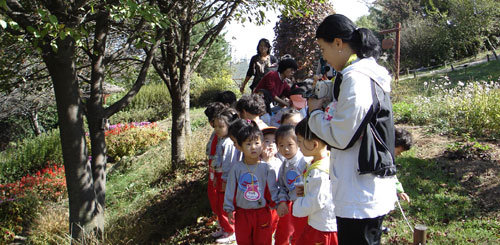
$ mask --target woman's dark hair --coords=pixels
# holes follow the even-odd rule
[[[280,122],[281,123],[282,123],[286,120],[298,114],[301,115],[300,111],[299,111],[295,109],[291,108],[287,110],[286,110],[282,115]]]
[[[400,128],[396,128],[395,131],[395,147],[403,146],[401,147],[403,147],[405,151],[410,149],[412,147],[413,143],[413,141],[411,133],[404,129]]]
[[[224,121],[228,127],[230,126],[232,122],[239,118],[237,111],[235,109],[228,107],[226,107],[218,112],[214,117],[213,119],[215,120],[219,119]]]
[[[283,59],[279,61],[278,65],[278,69],[276,70],[280,73],[283,73],[286,69],[291,68],[294,70],[297,70],[298,68],[298,66],[295,60],[290,58],[286,58],[288,59]]]
[[[271,94],[268,90],[264,89],[261,89],[256,92],[258,93],[262,93],[263,98],[265,102],[266,108],[266,112],[270,114],[271,114],[271,105],[273,101],[272,95]]]
[[[340,38],[344,42],[348,43],[355,52],[359,58],[373,57],[378,58],[381,52],[380,43],[371,30],[364,28],[358,28],[350,19],[343,15],[339,14],[334,14],[325,18],[318,27],[316,31],[316,39],[320,39],[320,38],[329,43],[333,42],[335,38]]]
[[[294,126],[290,125],[282,125],[276,130],[275,134],[275,138],[276,144],[279,144],[279,140],[283,139],[283,138],[288,136],[292,136],[296,138],[296,135],[294,131]]]
[[[263,138],[263,135],[261,131],[255,122],[251,121],[249,122],[245,120],[243,120],[243,127],[240,129],[235,137],[238,143],[238,145],[242,146],[243,142],[248,139],[253,139],[260,138],[262,142]]]
[[[205,110],[204,113],[207,117],[209,122],[212,122],[214,118],[214,116],[226,107],[223,103],[219,102],[212,102],[214,103],[210,103]]]
[[[311,131],[308,125],[308,117],[306,117],[298,123],[295,127],[295,134],[298,135],[302,136],[304,139],[309,140],[316,140],[324,143],[327,147],[329,150],[330,146],[325,141],[320,138],[315,134]]]
[[[260,116],[266,113],[266,107],[264,99],[259,95],[257,94],[245,94],[237,101],[236,106],[236,110],[240,112],[243,112],[243,110],[251,114]]]
[[[259,40],[257,47],[257,53],[260,57],[262,54],[260,53],[259,46],[262,41],[267,47],[268,49],[268,54],[271,54],[271,45],[269,40],[265,38],[263,38]]]
[[[230,107],[233,107],[236,101],[236,96],[234,92],[228,90],[226,91],[220,92],[216,95],[215,102],[220,102],[225,104]]]

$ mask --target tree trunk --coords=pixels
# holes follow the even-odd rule
[[[53,82],[58,114],[58,119],[67,187],[69,200],[69,228],[71,236],[76,239],[80,240],[84,237],[86,233],[92,232],[96,226],[95,222],[97,211],[97,204],[90,166],[87,160],[87,151],[83,119],[83,113],[79,93],[79,88],[76,74],[75,57],[75,42],[71,37],[67,37],[63,40],[57,39],[58,50],[55,53],[50,46],[44,46],[42,56]]]
[[[35,135],[37,136],[41,135],[41,131],[38,120],[38,114],[36,108],[35,110],[31,110],[29,113],[29,119],[31,122],[33,129]]]
[[[173,90],[172,97],[172,133],[171,137],[172,151],[171,157],[172,163],[172,168],[177,169],[181,166],[185,164],[186,160],[185,152],[184,148],[185,144],[185,134],[186,110],[185,93],[186,89],[184,88],[186,87],[181,78],[181,80],[176,83],[174,81],[175,86],[172,86]]]

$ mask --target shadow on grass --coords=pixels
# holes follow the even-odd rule
[[[492,213],[500,211],[500,207],[497,205],[500,194],[500,187],[497,182],[485,182],[485,176],[498,176],[500,172],[500,167],[498,163],[491,161],[451,161],[441,158],[426,160],[410,157],[403,157],[398,159],[399,167],[398,172],[398,177],[412,200],[411,205],[407,207],[408,215],[417,221],[429,225],[442,225],[446,226],[450,222],[468,219],[485,217]],[[490,183],[490,185],[485,185],[485,183]]]
[[[109,224],[108,235],[108,242],[111,244],[121,243],[132,244],[170,244],[170,239],[179,231],[185,230],[186,227],[197,225],[199,217],[209,216],[211,212],[207,196],[206,187],[207,182],[205,174],[204,167],[200,165],[180,170],[162,177],[162,180],[153,181],[166,187],[161,193],[151,199],[148,205],[135,212],[123,217],[114,224]]]

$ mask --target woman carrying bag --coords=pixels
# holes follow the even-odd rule
[[[381,172],[363,172],[361,160],[368,157],[364,154],[371,142],[366,143],[362,138],[367,138],[379,137],[388,144],[384,146],[386,150],[378,155],[379,159],[391,161],[394,151],[394,134],[390,132],[390,128],[394,128],[389,95],[391,78],[385,68],[377,64],[376,60],[380,51],[379,42],[370,30],[356,27],[351,20],[341,14],[334,14],[324,19],[317,29],[316,34],[317,41],[327,62],[338,72],[334,87],[334,98],[325,110],[321,109],[324,101],[310,98],[308,102],[309,110],[309,119],[308,124],[312,132],[328,143],[332,147],[330,163],[330,179],[332,183],[332,194],[337,220],[339,244],[380,244],[381,229],[384,216],[392,210],[396,201],[396,191],[394,178],[395,170],[393,166]],[[379,134],[367,137],[371,125],[374,131],[380,130]],[[378,120],[373,124],[370,119],[381,116],[385,118],[381,124]],[[371,154],[368,158],[368,162],[373,159]]]

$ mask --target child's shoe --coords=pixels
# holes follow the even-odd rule
[[[219,229],[211,234],[212,237],[217,238],[218,238],[224,235],[226,232],[224,232],[222,228],[219,228]]]
[[[233,243],[236,239],[235,238],[235,233],[230,233],[224,232],[224,233],[221,237],[216,240],[216,243],[223,244]]]

